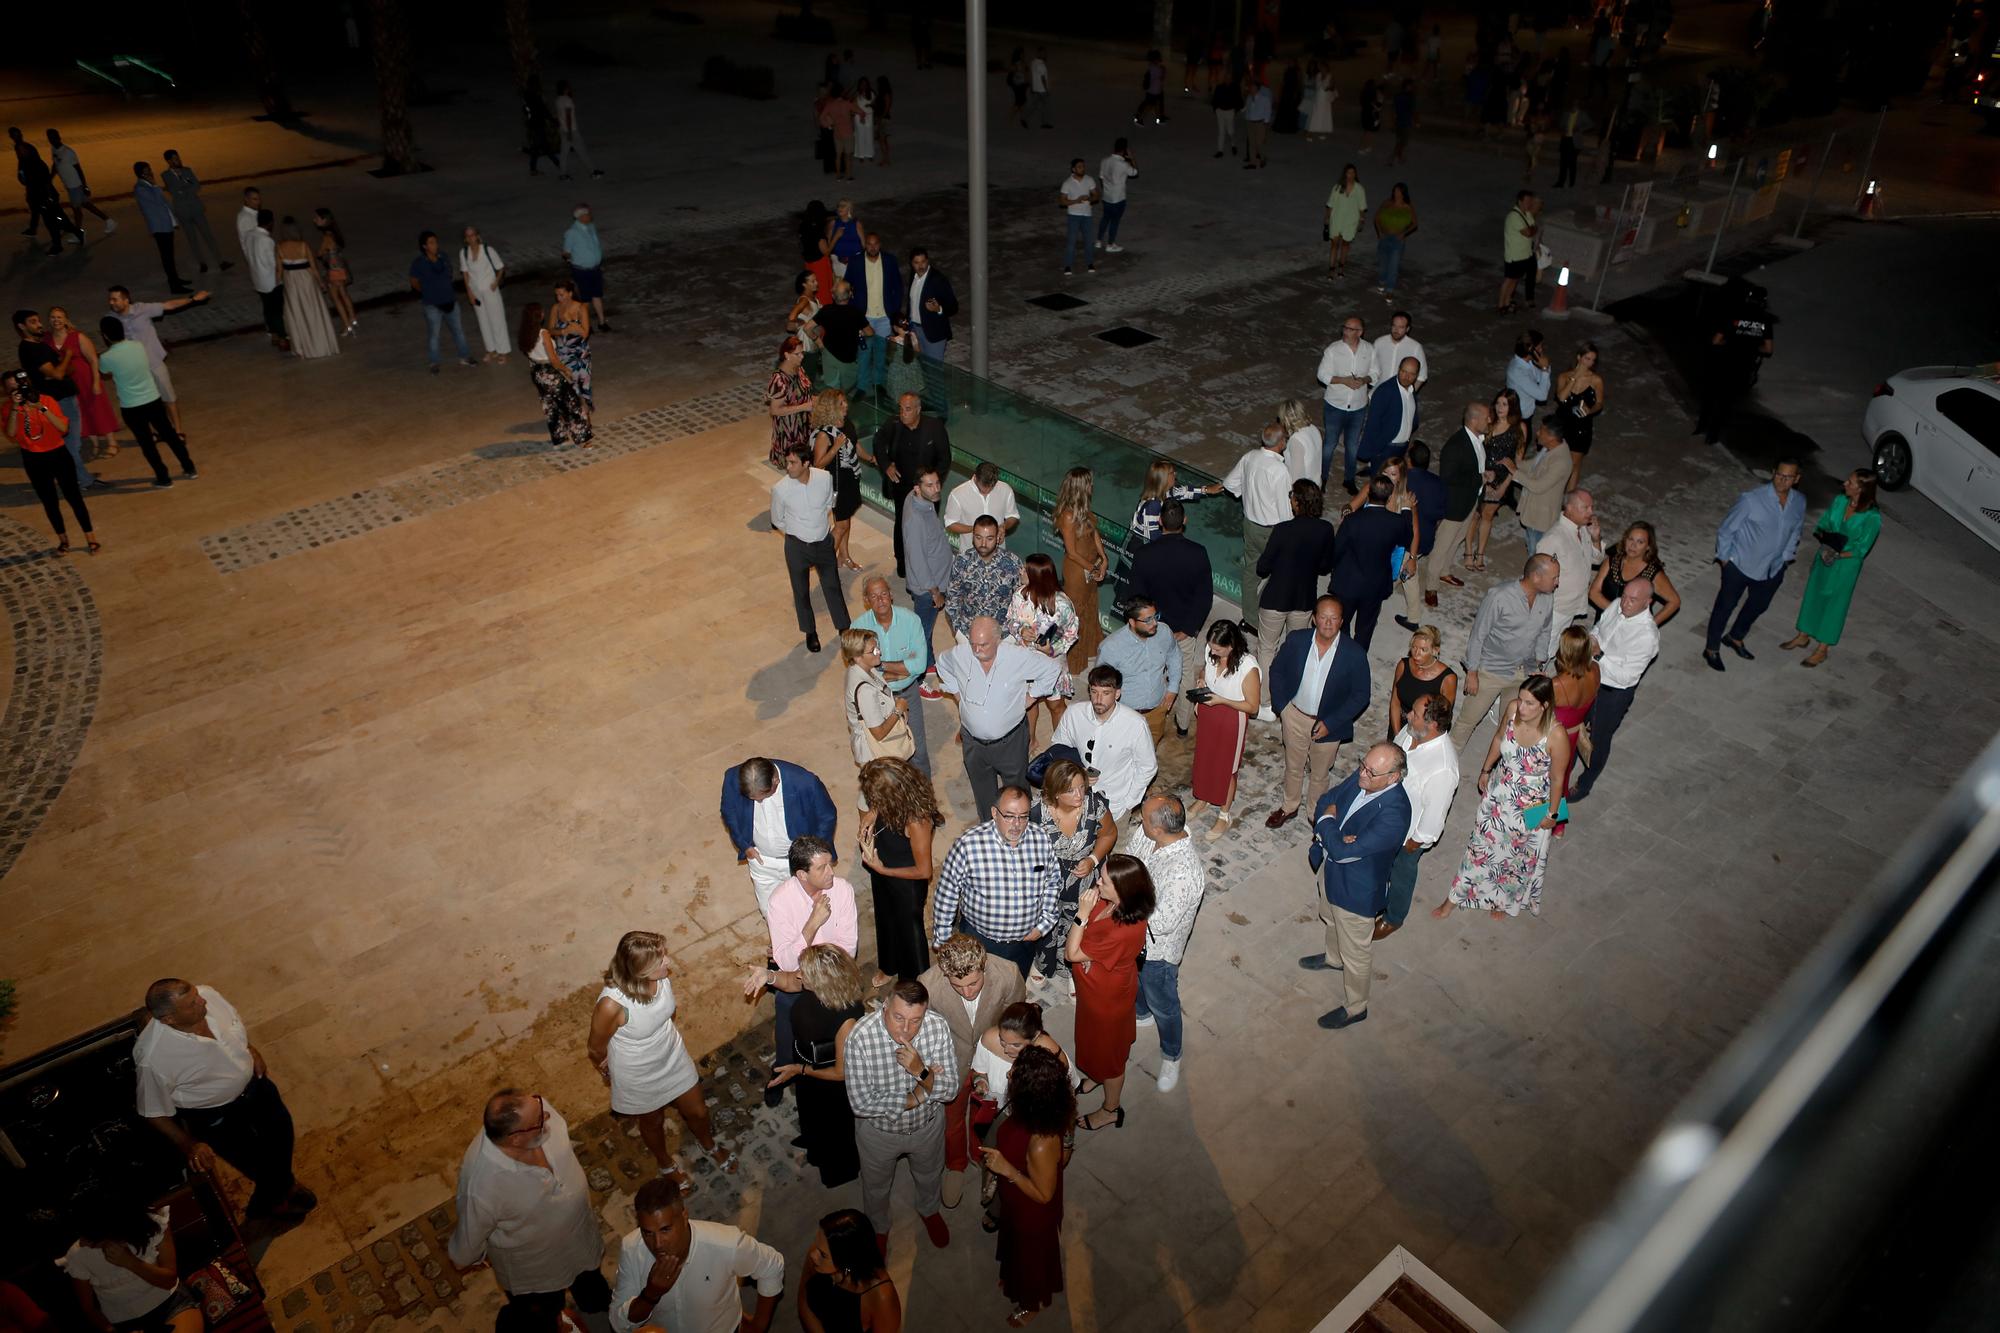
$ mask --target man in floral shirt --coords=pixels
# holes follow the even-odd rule
[[[971,547],[953,557],[948,587],[945,612],[953,631],[962,638],[976,618],[990,617],[1004,625],[1012,598],[1022,583],[1021,559],[1004,547],[999,523],[990,516],[981,516],[974,524]]]

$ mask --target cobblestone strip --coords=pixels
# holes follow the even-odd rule
[[[0,607],[4,607],[13,642],[14,674],[0,726],[0,844],[0,878],[7,873],[63,789],[92,720],[101,680],[103,647],[98,610],[72,557],[53,556],[48,537],[10,519],[0,519]]]
[[[560,473],[598,465],[625,455],[746,419],[762,406],[757,385],[743,384],[598,425],[595,444],[588,449],[557,448],[543,441],[498,445],[345,495],[325,500],[202,538],[199,545],[219,574],[230,574],[359,536]]]

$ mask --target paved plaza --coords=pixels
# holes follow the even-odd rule
[[[262,1255],[280,1333],[489,1328],[497,1292],[438,1265],[456,1167],[489,1090],[537,1088],[577,1127],[608,1229],[624,1230],[644,1153],[613,1121],[583,1043],[600,973],[623,930],[658,929],[674,940],[681,1031],[706,1061],[723,1134],[752,1146],[740,1177],[699,1171],[694,1215],[741,1222],[798,1264],[819,1215],[860,1195],[802,1178],[753,1079],[770,1049],[770,1007],[743,1004],[738,983],[767,941],[715,811],[723,769],[751,753],[780,755],[824,775],[842,812],[843,874],[866,883],[853,852],[854,781],[835,654],[803,650],[768,517],[762,387],[790,299],[794,208],[835,191],[811,161],[801,85],[820,53],[778,49],[781,101],[757,104],[695,92],[704,42],[683,43],[668,80],[636,65],[602,70],[591,146],[613,174],[585,188],[522,175],[498,71],[421,124],[437,173],[381,183],[350,164],[272,179],[283,208],[341,207],[367,298],[397,291],[415,230],[477,220],[520,273],[507,302],[544,299],[571,197],[588,194],[605,229],[615,333],[595,340],[598,447],[552,452],[521,361],[427,376],[414,303],[374,299],[337,360],[296,362],[242,332],[256,306],[238,267],[210,306],[167,323],[199,483],[150,494],[135,450],[102,465],[118,491],[90,502],[106,551],[57,559],[17,466],[0,462],[0,590],[10,626],[0,841],[0,972],[20,986],[10,1058],[129,1008],[157,975],[212,983],[240,1008],[300,1122],[302,1175],[324,1204]],[[1282,767],[1275,727],[1253,727],[1236,830],[1206,851],[1211,886],[1181,974],[1191,1025],[1181,1087],[1160,1095],[1151,1032],[1134,1047],[1126,1129],[1085,1135],[1066,1179],[1066,1296],[1041,1324],[1082,1329],[1306,1330],[1399,1243],[1499,1320],[1516,1314],[1681,1096],[1742,1029],[2000,723],[2000,560],[1915,494],[1892,495],[1842,643],[1816,672],[1781,651],[1804,581],[1796,569],[1740,662],[1716,676],[1700,660],[1714,526],[1761,462],[1692,438],[1689,391],[1651,336],[1584,321],[1545,324],[1559,359],[1592,337],[1611,396],[1586,473],[1607,532],[1649,518],[1683,600],[1597,791],[1553,853],[1541,917],[1433,919],[1477,804],[1467,780],[1406,929],[1378,947],[1369,1024],[1334,1034],[1313,1023],[1339,997],[1294,960],[1321,947],[1301,824],[1265,830]],[[1313,397],[1317,352],[1350,309],[1386,327],[1367,246],[1335,287],[1316,236],[1325,188],[1358,145],[1276,140],[1265,173],[1211,160],[1206,108],[1170,98],[1173,121],[1140,137],[1128,121],[1135,62],[1101,49],[1056,50],[1058,132],[993,125],[993,378],[1214,474],[1226,469],[1283,397]],[[1424,214],[1401,298],[1430,354],[1424,437],[1498,387],[1519,321],[1492,316],[1496,240],[1519,162],[1439,134],[1396,176],[1360,157],[1371,192],[1405,178]],[[965,299],[962,70],[912,71],[905,46],[862,49],[899,80],[895,167],[867,170],[852,192],[892,252],[923,242]],[[912,1329],[995,1328],[1007,1310],[974,1205],[959,1207],[946,1251],[924,1241],[902,1185],[890,1258]],[[1131,133],[1142,165],[1118,254],[1064,285],[1054,184],[1071,154],[1097,158]],[[104,283],[155,279],[151,247],[121,231],[52,280],[24,254],[1,276],[18,304],[96,306]],[[1779,391],[1823,413],[1807,478],[1815,514],[1864,454],[1839,400],[1794,376]],[[944,705],[929,726],[952,836],[975,818]],[[1493,574],[1446,594],[1436,616],[1453,661]],[[1364,735],[1385,728],[1387,675],[1405,640],[1384,617]],[[673,154],[610,108],[621,98],[686,129]],[[857,522],[855,558],[892,571],[887,526]],[[1525,551],[1510,517],[1495,531],[1494,570],[1517,569]],[[1160,780],[1185,783],[1189,747],[1169,736]],[[1127,351],[1095,336],[1125,323],[1161,339]],[[1061,314],[1026,303],[1059,288],[1089,301]],[[1837,231],[1798,264],[1837,265]]]

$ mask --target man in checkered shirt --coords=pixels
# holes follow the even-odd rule
[[[934,910],[934,948],[942,945],[956,929],[977,937],[989,954],[1009,960],[1027,977],[1040,940],[1055,927],[1062,872],[1048,828],[1029,824],[1030,795],[1023,787],[1010,785],[1000,790],[989,821],[968,829],[953,845],[940,872]]]
[[[945,1159],[945,1105],[955,1098],[961,1078],[946,1019],[930,1010],[928,989],[915,980],[898,981],[885,1005],[859,1020],[844,1047],[845,1084],[853,1113],[865,1210],[876,1232],[878,1247],[886,1258],[893,1183],[898,1159],[909,1156],[916,1202],[930,1241],[940,1249],[949,1243],[949,1230],[941,1214],[941,1182]]]

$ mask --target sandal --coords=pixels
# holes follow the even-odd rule
[[[710,1157],[723,1172],[731,1174],[736,1174],[740,1163],[735,1152],[719,1144],[708,1152]]]
[[[1079,1095],[1087,1095],[1095,1091],[1103,1085],[1099,1082],[1091,1079],[1087,1076],[1080,1076],[1079,1081],[1074,1090]]]
[[[53,553],[60,556],[68,553],[71,549],[71,544],[66,534],[59,536],[59,543]]]
[[[1234,821],[1231,815],[1224,813],[1218,817],[1214,825],[1205,836],[1205,841],[1211,843],[1217,842],[1228,832]]]
[[[1018,1328],[1023,1327],[1037,1317],[1039,1310],[1029,1310],[1024,1307],[1018,1306],[1007,1316],[1006,1322],[1008,1326]]]
[[[102,543],[97,540],[94,536],[87,536],[87,550],[89,554],[94,555],[98,553],[102,548]]]
[[[1826,648],[1822,647],[1801,661],[1801,665],[1808,668],[1815,668],[1826,660],[1828,654]]]

